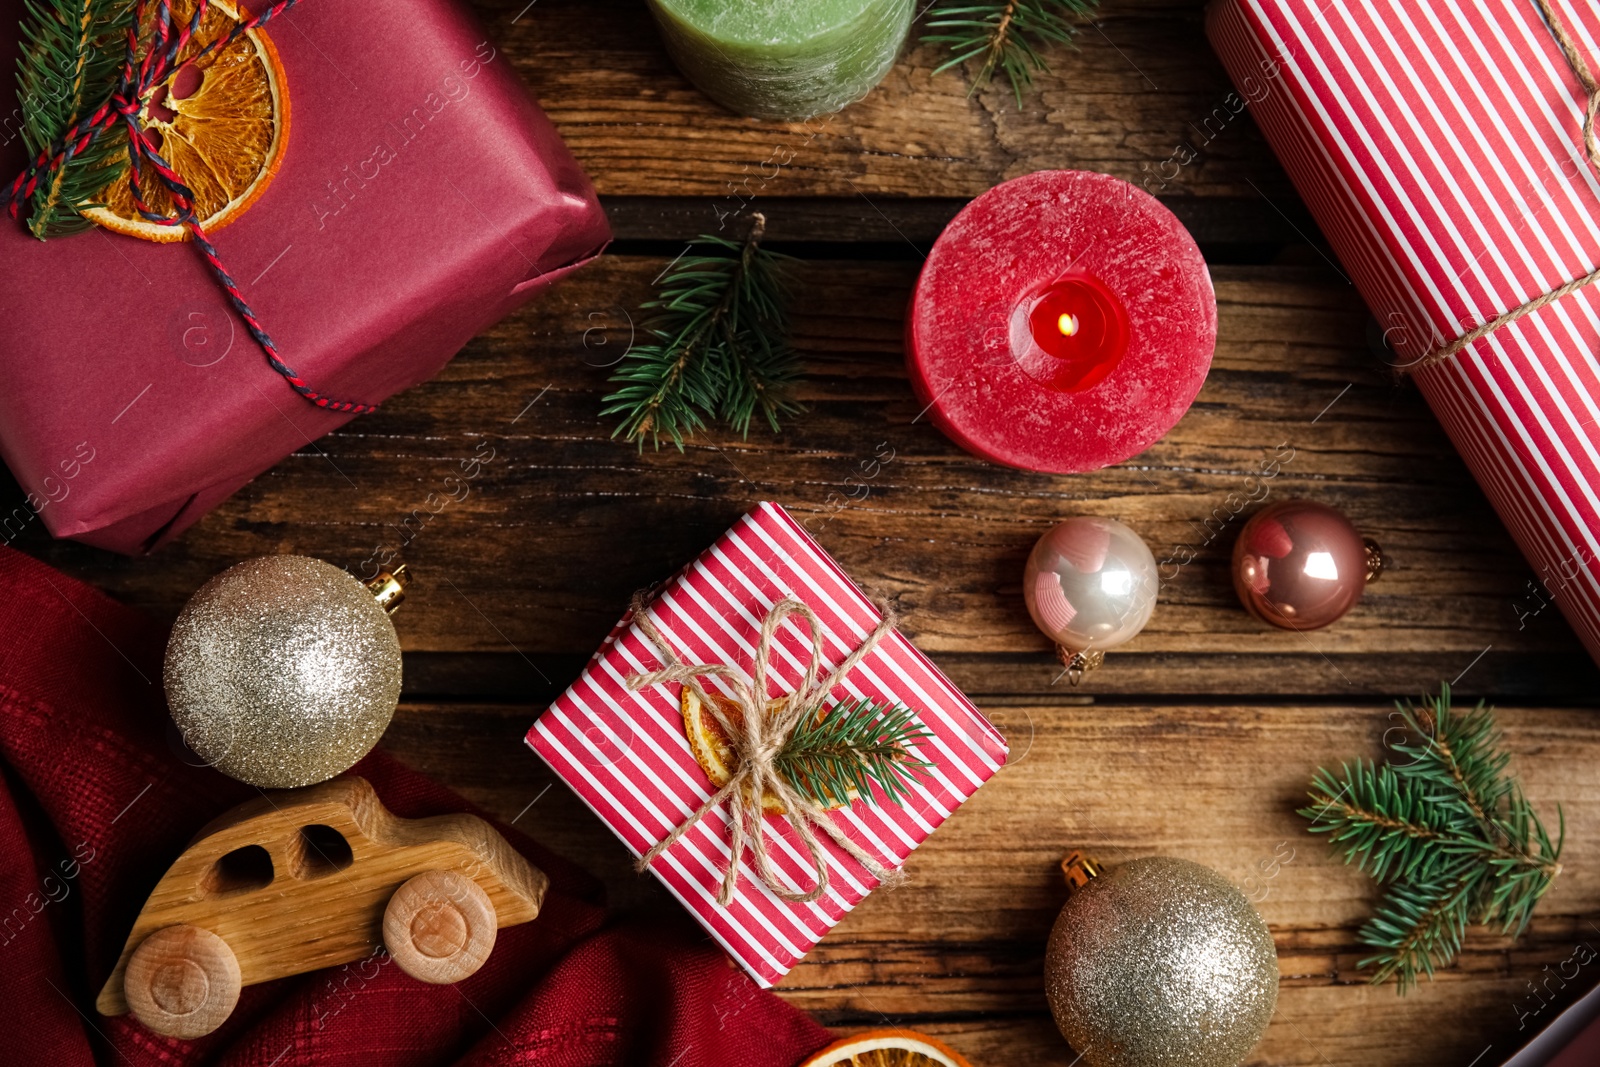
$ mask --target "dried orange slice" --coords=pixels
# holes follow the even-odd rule
[[[251,30],[198,62],[185,62],[211,42],[224,37],[241,21],[238,10],[225,0],[211,0],[199,30],[180,55],[173,74],[146,98],[140,119],[158,142],[158,151],[195,194],[195,214],[208,231],[218,229],[241,215],[263,193],[276,171],[289,135],[289,103],[284,69],[273,45],[262,29]],[[185,227],[155,225],[139,216],[125,170],[94,198],[98,206],[82,209],[83,216],[108,230],[157,242],[176,242],[190,238]],[[151,211],[170,215],[174,206],[157,177],[146,168],[141,186]],[[194,11],[194,0],[176,0],[171,6],[177,18],[185,24]]]
[[[724,787],[731,779],[735,759],[726,735],[715,715],[708,712],[691,687],[683,686],[680,703],[686,737],[693,755],[715,790]],[[710,694],[725,716],[732,718],[741,714],[736,703],[717,694]],[[768,793],[763,796],[763,810],[771,814],[783,814],[786,810],[776,797]],[[777,709],[775,701],[768,711]]]
[[[686,685],[682,690],[680,705],[686,736],[692,753],[714,789],[720,789],[731,780],[735,759],[726,735],[714,714],[709,714],[691,688]],[[716,694],[710,696],[726,717],[731,719],[741,714],[736,702]],[[764,794],[762,804],[764,812],[777,815],[785,814],[787,810],[777,797],[769,792]],[[780,699],[768,704],[768,714],[776,714],[782,703]],[[838,808],[846,805],[833,805]]]
[[[804,1062],[800,1067],[971,1067],[967,1060],[937,1039],[913,1031],[884,1029],[865,1032],[836,1042]]]

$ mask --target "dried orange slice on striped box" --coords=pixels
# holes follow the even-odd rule
[[[686,737],[694,757],[714,789],[720,789],[731,780],[736,760],[725,733],[715,714],[709,713],[691,687],[684,685],[679,703]],[[734,701],[716,694],[709,694],[724,716],[736,716],[742,713]],[[782,815],[788,810],[778,798],[769,792],[762,797],[763,810],[769,814]],[[768,714],[777,714],[782,702],[775,700],[768,705]],[[832,809],[843,808],[846,804],[834,804]],[[850,790],[850,797],[855,798],[855,790]]]
[[[261,28],[246,31],[235,42],[191,63],[209,43],[226,37],[242,19],[238,9],[226,0],[211,0],[197,33],[181,53],[172,75],[145,100],[140,118],[158,151],[195,194],[196,215],[208,231],[218,229],[240,216],[264,192],[278,168],[289,133],[289,101],[284,70],[273,44]],[[81,209],[82,216],[108,230],[160,243],[189,239],[184,227],[162,225],[143,219],[135,205],[126,168],[95,197],[96,205]],[[147,204],[154,213],[171,214],[174,206],[166,189],[147,169],[141,185]],[[184,23],[193,15],[194,0],[174,0],[173,11]]]
[[[931,1036],[907,1030],[883,1029],[861,1033],[834,1043],[805,1061],[800,1067],[972,1067],[961,1055]]]

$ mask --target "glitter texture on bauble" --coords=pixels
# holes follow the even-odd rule
[[[1278,958],[1268,926],[1241,892],[1213,870],[1187,860],[1153,857],[1130,861],[1090,879],[1070,897],[1056,921],[1046,954],[1046,992],[1058,1027],[1088,1067],[1236,1067],[1260,1039],[1274,1014],[1278,989]]]
[[[285,555],[248,560],[213,578],[192,597],[174,624],[165,659],[164,681],[171,714],[187,745],[204,761],[234,778],[265,788],[299,787],[330,779],[352,766],[376,744],[393,716],[401,690],[402,656],[393,623],[371,590],[345,571],[314,558]]]

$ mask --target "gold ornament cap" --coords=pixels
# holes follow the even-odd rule
[[[1365,565],[1365,582],[1370,583],[1377,580],[1382,574],[1387,566],[1388,560],[1380,545],[1370,537],[1363,537],[1363,553]]]
[[[405,600],[405,588],[410,578],[408,564],[402,563],[391,571],[384,571],[365,584],[375,597],[380,607],[388,614],[393,614]]]
[[[1069,889],[1069,893],[1078,890],[1103,873],[1104,868],[1098,861],[1080,850],[1075,849],[1068,853],[1061,862],[1060,866]]]
[[[1058,658],[1065,668],[1069,684],[1074,687],[1080,684],[1083,675],[1100,667],[1104,664],[1105,653],[1100,650],[1092,650],[1076,651],[1063,645],[1057,645],[1056,649]]]

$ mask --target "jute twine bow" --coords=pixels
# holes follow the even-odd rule
[[[180,62],[180,55],[199,31],[212,0],[197,0],[187,22],[180,20],[167,0],[137,0],[127,34],[123,62],[111,92],[91,113],[75,122],[40,152],[9,185],[0,190],[0,203],[15,219],[40,185],[59,182],[62,169],[118,126],[126,127],[129,162],[128,180],[138,214],[150,223],[186,229],[235,311],[265,355],[270,366],[300,395],[320,408],[360,415],[377,410],[377,405],[332,398],[316,390],[281,359],[277,349],[224,264],[197,216],[192,189],[160,152],[157,141],[143,123],[152,95],[184,65],[198,66],[232,46],[240,36],[263,25],[294,6],[299,0],[279,0],[258,14],[239,21],[228,34],[214,40]],[[169,196],[175,210],[170,216],[152,211],[144,196],[144,172],[147,167]],[[137,35],[141,28],[148,30],[149,39],[141,41]]]
[[[1591,166],[1600,172],[1600,145],[1596,133],[1597,114],[1600,110],[1600,85],[1550,0],[1535,0],[1552,35],[1587,97],[1582,130],[1585,154]],[[1571,280],[1519,306],[1486,321],[1465,334],[1445,344],[1402,370],[1407,373],[1446,361],[1470,345],[1504,326],[1538,310],[1600,279],[1600,265],[1586,274]]]
[[[876,628],[825,677],[819,678],[823,649],[821,624],[808,605],[789,597],[776,602],[763,621],[754,660],[748,672],[732,664],[684,664],[646,612],[643,593],[634,600],[634,620],[665,664],[660,669],[628,677],[626,684],[632,691],[662,683],[678,682],[689,688],[723,728],[736,764],[729,781],[637,862],[642,872],[717,807],[726,803],[730,827],[729,856],[717,902],[724,907],[731,902],[742,858],[748,851],[760,881],[780,900],[807,904],[820,898],[830,885],[826,855],[816,833],[820,831],[881,883],[896,880],[899,872],[884,866],[838,829],[825,807],[793,788],[775,768],[775,759],[806,714],[815,715],[830,692],[894,627],[894,617],[886,607]],[[814,887],[802,893],[787,889],[771,861],[764,825],[763,798],[769,795],[778,801],[801,843],[814,873]],[[801,685],[773,704],[767,687],[773,640],[783,621],[792,614],[805,622],[812,642],[809,662]],[[732,691],[736,712],[729,716],[702,685],[701,678],[721,678]]]

